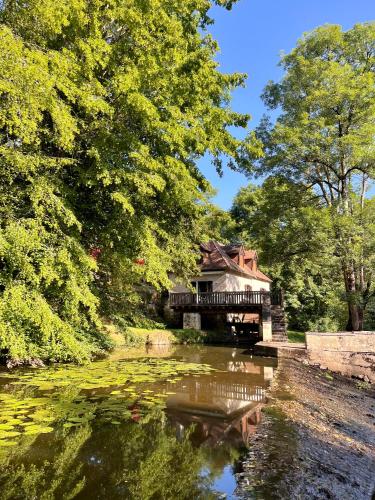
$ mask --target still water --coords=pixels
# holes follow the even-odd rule
[[[95,362],[88,367],[60,367],[21,371],[13,373],[0,372],[0,499],[166,499],[236,499],[236,474],[241,471],[240,458],[245,454],[260,418],[260,404],[264,401],[265,391],[273,377],[276,360],[253,357],[240,348],[189,346],[151,348],[147,350],[117,351],[107,360]]]

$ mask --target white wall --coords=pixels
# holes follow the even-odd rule
[[[213,281],[213,291],[226,291],[226,275],[224,272],[218,271],[220,272],[205,273],[199,276],[191,278],[191,281]],[[191,292],[188,288],[182,284],[178,284],[172,288],[172,292],[176,293]]]
[[[268,282],[257,280],[253,278],[248,278],[244,276],[221,272],[216,272],[208,273],[208,272],[196,277],[192,278],[191,281],[213,281],[213,291],[244,291],[246,285],[250,285],[253,291],[258,291],[262,288],[269,292],[270,288],[270,283]],[[191,291],[186,286],[179,284],[172,288],[171,292],[180,293]]]
[[[248,278],[244,276],[236,275],[228,273],[226,275],[226,291],[244,291],[246,286],[246,285],[250,285],[253,291],[260,291],[260,289],[263,289],[269,292],[270,288],[270,282],[261,281],[253,278]]]

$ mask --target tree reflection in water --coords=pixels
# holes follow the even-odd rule
[[[264,398],[264,392],[272,375],[274,362],[238,356],[234,360],[230,349],[221,351],[214,348],[191,349],[197,361],[214,365],[221,371],[203,375],[186,374],[181,380],[146,385],[152,391],[169,393],[166,410],[151,407],[137,418],[136,407],[131,418],[110,422],[95,418],[76,427],[64,428],[64,408],[71,408],[74,394],[67,392],[58,405],[56,431],[50,434],[23,437],[19,445],[0,454],[0,500],[23,499],[122,499],[221,499],[223,491],[214,491],[218,480],[229,466],[233,479],[239,457],[247,447],[260,419],[260,404]],[[213,352],[217,362],[210,360]]]

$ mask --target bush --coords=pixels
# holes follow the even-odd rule
[[[338,321],[335,319],[328,317],[323,317],[315,321],[312,321],[308,323],[308,331],[325,332],[335,332],[339,331],[340,327]]]
[[[143,328],[127,325],[126,321],[118,317],[116,323],[106,325],[106,329],[110,335],[115,341],[118,346],[137,347],[148,344],[154,345],[181,344],[201,344],[208,340],[211,335],[207,332],[198,331],[193,329],[166,329],[164,325],[160,325],[164,328]]]
[[[121,332],[122,336],[124,340],[124,345],[128,347],[138,347],[145,344],[144,337],[140,335],[131,328],[127,328]]]
[[[208,333],[192,329],[173,329],[172,331],[176,339],[176,343],[187,344],[200,344],[204,343],[207,339],[207,334]]]
[[[158,322],[143,315],[135,315],[127,318],[127,317],[116,315],[112,317],[113,323],[121,329],[125,329],[130,327],[134,328],[151,330],[153,329],[164,330],[166,327],[164,323]]]

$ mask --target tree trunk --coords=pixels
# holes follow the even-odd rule
[[[361,304],[358,303],[358,295],[356,285],[356,276],[354,266],[350,265],[345,265],[347,266],[343,266],[344,274],[345,285],[348,307],[348,314],[349,312],[348,321],[346,327],[346,331],[358,331],[362,330],[363,326],[364,310]]]
[[[351,299],[349,297],[348,307],[348,311],[349,315],[348,320],[346,327],[347,332],[348,331],[361,331],[363,328],[363,320],[364,312],[362,307],[357,304],[353,303],[349,303]]]

